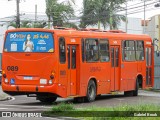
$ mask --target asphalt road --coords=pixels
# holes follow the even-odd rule
[[[139,96],[135,97],[126,97],[122,94],[116,95],[103,95],[97,98],[95,102],[89,103],[73,103],[73,100],[71,99],[57,99],[56,103],[52,104],[54,105],[48,104],[43,104],[36,100],[36,98],[29,98],[25,96],[15,96],[14,99],[6,101],[0,101],[0,110],[1,112],[8,111],[31,111],[29,112],[35,111],[35,112],[48,110],[52,108],[52,106],[56,106],[58,104],[62,102],[69,102],[74,104],[75,106],[75,107],[79,108],[92,106],[105,107],[110,107],[122,105],[127,104],[140,104],[144,103],[148,104],[149,103],[156,104],[160,104],[160,94],[157,92],[153,92],[149,91],[139,90]],[[44,118],[35,118],[33,119],[32,117],[32,120],[38,120],[36,119],[44,120]],[[49,120],[50,119],[59,119],[57,118],[45,118],[45,119]],[[12,118],[12,120],[19,120],[19,118]],[[3,118],[4,120],[7,119],[7,120],[10,118]],[[27,119],[26,117],[24,120]]]

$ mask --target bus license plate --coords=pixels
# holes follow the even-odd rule
[[[40,84],[47,84],[47,79],[40,79]]]
[[[34,78],[30,76],[26,76],[25,75],[24,80],[32,80]]]

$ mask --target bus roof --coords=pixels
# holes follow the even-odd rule
[[[68,37],[72,36],[73,37],[79,37],[94,38],[99,38],[103,37],[102,38],[106,37],[107,38],[122,39],[132,39],[136,40],[137,39],[142,39],[143,37],[143,41],[145,39],[150,39],[152,38],[148,35],[140,34],[142,35],[132,34],[128,34],[123,32],[117,33],[110,31],[108,32],[104,31],[106,32],[94,31],[84,31],[72,30],[68,29],[64,30],[58,29],[51,29],[35,28],[20,28],[18,29],[7,30],[6,33],[7,34],[9,32],[17,32],[22,31],[26,32],[29,31],[27,32],[31,31],[36,32],[36,31],[45,32],[51,32],[59,36]]]

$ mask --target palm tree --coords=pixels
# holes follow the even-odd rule
[[[104,29],[108,26],[110,26],[110,29],[116,29],[120,23],[121,20],[125,21],[125,16],[121,15],[118,15],[117,13],[122,7],[120,5],[127,1],[125,0],[83,0],[83,14],[81,18],[81,27],[85,27],[89,25],[97,25],[97,23],[100,29],[100,22],[103,25]]]
[[[62,2],[59,3],[58,0],[46,0],[46,13],[49,19],[49,23],[50,22],[52,17],[53,26],[62,26],[66,23],[68,23],[70,18],[74,16],[74,9],[72,7],[72,2],[74,5],[74,0],[70,0]]]

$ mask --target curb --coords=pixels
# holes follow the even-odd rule
[[[1,99],[0,100],[1,101],[5,101],[13,99],[11,96],[7,96]]]

